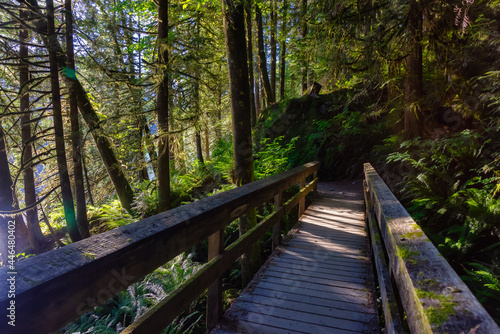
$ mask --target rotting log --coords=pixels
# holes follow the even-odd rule
[[[411,333],[468,333],[485,334],[500,333],[500,329],[469,289],[399,202],[370,164],[364,164],[365,178],[377,221],[380,229],[383,242],[389,258],[389,270],[395,281],[407,319]]]
[[[249,210],[265,203],[276,195],[288,189],[319,169],[319,163],[315,162],[303,165],[283,173],[242,186],[198,201],[86,239],[35,257],[15,263],[16,274],[10,274],[8,268],[0,268],[0,291],[8,291],[10,285],[6,278],[15,275],[15,289],[16,327],[10,327],[5,320],[0,323],[0,333],[46,333],[56,331],[69,322],[90,311],[96,306],[101,304],[171,259],[220,230],[226,225]],[[0,295],[0,308],[5,312],[11,300],[6,293]],[[206,276],[202,278],[203,284],[212,283]],[[181,312],[180,306],[175,310]]]

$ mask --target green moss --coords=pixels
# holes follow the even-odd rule
[[[413,264],[416,264],[417,262],[413,257],[418,255],[421,254],[417,251],[411,251],[409,247],[405,245],[400,245],[402,246],[398,246],[396,250],[396,255],[402,258],[403,259],[408,261]]]
[[[380,233],[379,235],[379,233],[375,233],[374,236],[374,238],[377,243],[381,243]]]
[[[83,255],[85,257],[91,259],[96,259],[96,254],[84,252]]]
[[[129,239],[128,237],[127,242],[132,242],[134,240],[130,238]]]
[[[451,296],[441,295],[433,291],[427,291],[416,289],[417,295],[420,299],[424,298],[437,300],[440,305],[438,306],[430,306],[423,309],[429,321],[432,325],[438,326],[448,320],[449,316],[457,314],[454,308],[458,303],[453,301],[453,297]]]
[[[435,279],[422,279],[424,280],[419,280],[418,282],[421,286],[426,288],[426,290],[433,290],[438,288],[439,286],[439,281]]]
[[[412,231],[414,232],[409,232],[405,234],[401,235],[401,238],[408,239],[412,239],[419,238],[423,237],[424,233],[423,231]]]

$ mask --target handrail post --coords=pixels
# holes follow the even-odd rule
[[[314,187],[313,194],[313,198],[316,199],[317,195],[317,183]],[[315,180],[317,178],[318,174],[318,173],[316,170],[313,174],[313,180]]]
[[[273,226],[272,247],[273,251],[278,247],[282,240],[281,239],[282,220],[280,220]],[[275,212],[279,210],[282,204],[283,194],[284,193],[279,193],[278,195],[274,196],[274,210]]]
[[[299,220],[305,210],[305,197],[303,197],[299,202],[299,209],[298,214]],[[305,186],[306,180],[305,176],[304,178],[300,180],[300,190],[302,190]]]
[[[222,276],[219,276],[209,287],[207,291],[207,333],[214,329],[218,321],[222,315],[222,301]],[[223,253],[224,249],[224,229],[222,229],[208,237],[208,261],[209,261]]]

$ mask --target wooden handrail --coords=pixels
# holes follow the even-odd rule
[[[95,236],[20,262],[16,264],[15,289],[16,327],[10,327],[5,320],[0,322],[0,333],[46,333],[54,331],[103,303],[130,285],[194,245],[212,235],[249,210],[261,205],[319,170],[319,163],[312,162],[277,175],[236,188]],[[247,233],[221,255],[216,257],[184,284],[191,284],[189,290],[203,291],[235,261],[251,242],[255,242],[265,228],[270,228],[286,212],[316,186],[317,178],[272,216]],[[174,294],[167,296],[174,301],[176,315],[182,311],[182,307],[192,296]],[[9,268],[0,268],[0,291],[8,291]],[[0,296],[0,308],[5,312],[11,300],[3,292]],[[147,333],[156,333],[153,329]]]
[[[371,165],[364,164],[365,180],[369,197],[366,202],[370,220],[372,211],[376,218],[381,237],[381,244],[385,248],[388,258],[389,274],[395,282],[411,333],[470,333],[483,334],[500,333],[499,327],[440,253],[392,193]],[[387,333],[399,333],[402,327],[390,315],[398,313],[389,310],[390,314],[386,312]],[[385,302],[384,309],[390,309],[393,297],[389,296]],[[379,281],[381,288],[387,286]],[[374,254],[376,258],[380,254]]]

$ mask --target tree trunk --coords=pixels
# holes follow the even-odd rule
[[[25,206],[29,207],[35,204],[37,200],[32,160],[32,136],[29,107],[29,89],[28,85],[29,77],[29,67],[26,61],[28,56],[28,46],[23,43],[28,41],[28,29],[21,29],[19,33],[20,41],[20,73],[20,97],[21,127],[22,125],[21,133],[23,146],[22,159],[22,165],[24,169],[24,186]],[[27,223],[29,231],[29,238],[30,244],[34,252],[38,253],[44,245],[46,240],[40,228],[37,210],[36,206],[26,212]],[[26,10],[20,9],[20,17],[23,21],[28,19],[28,15]]]
[[[273,101],[276,101],[276,76],[277,68],[276,64],[277,60],[277,42],[276,38],[277,30],[277,21],[276,4],[276,0],[271,0],[271,15],[270,20],[271,26],[270,32],[271,62],[271,68],[270,66],[271,73],[270,78],[271,90],[273,95],[272,97]]]
[[[422,135],[422,119],[420,109],[419,102],[423,95],[423,79],[422,56],[422,10],[418,1],[414,0],[410,0],[409,7],[408,26],[409,44],[410,52],[406,60],[407,68],[407,78],[405,88],[405,100],[406,104],[404,112],[404,135],[407,140]]]
[[[247,55],[249,76],[250,96],[251,121],[252,127],[255,126],[257,119],[257,115],[255,99],[254,86],[254,73],[253,52],[253,48],[252,37],[253,39],[252,30],[252,0],[247,0],[245,4],[246,23],[247,43]]]
[[[262,109],[261,105],[260,90],[261,90],[260,83],[260,72],[257,64],[255,64],[255,71],[256,75],[254,77],[254,82],[255,98],[254,96],[255,101],[256,115],[257,120],[260,113]]]
[[[197,154],[197,160],[203,165],[204,163],[201,138],[201,135],[199,130],[196,130],[195,133],[196,150]]]
[[[72,140],[73,166],[75,195],[76,199],[76,208],[78,228],[83,239],[90,236],[88,219],[87,218],[87,209],[85,195],[85,191],[83,171],[81,155],[81,140],[79,120],[78,109],[74,79],[70,79],[65,83],[71,83],[68,87],[69,97],[70,120],[71,124]],[[66,29],[67,57],[67,67],[74,71],[75,69],[73,38],[73,25],[72,0],[65,0]]]
[[[109,176],[114,185],[116,191],[122,205],[129,213],[133,213],[131,206],[134,196],[133,191],[114,152],[112,144],[104,133],[100,125],[100,120],[90,101],[86,91],[74,75],[73,79],[77,96],[78,108],[93,137]],[[48,50],[56,56],[60,71],[67,66],[67,59],[57,39],[49,40],[45,34],[39,34]],[[30,9],[37,13],[42,17],[41,10],[36,0],[28,0],[31,8]],[[37,20],[37,30],[42,32],[47,31],[47,21],[41,20]],[[63,75],[63,79],[66,85],[70,79],[67,75]]]
[[[84,171],[85,178],[87,186],[87,190],[89,195],[89,200],[90,204],[94,206],[95,204],[93,198],[91,185],[90,183],[88,174],[88,170],[85,163],[85,158],[82,149],[82,154],[81,159],[82,157],[82,163]]]
[[[275,102],[273,98],[273,93],[269,78],[267,67],[266,56],[264,48],[264,41],[263,22],[262,13],[258,3],[255,6],[256,12],[256,16],[258,35],[258,46],[259,62],[261,78],[262,80],[266,95],[267,101],[269,105]]]
[[[205,157],[207,160],[210,159],[210,146],[209,129],[208,124],[205,124],[204,134],[205,140]]]
[[[64,137],[63,123],[61,107],[59,81],[57,60],[52,48],[49,49],[49,58],[52,96],[52,102],[53,116],[55,139],[56,153],[61,191],[62,201],[69,234],[73,243],[81,239],[81,235],[79,231],[76,219],[70,181],[67,164]],[[53,0],[47,0],[48,36],[49,43],[54,44],[57,39],[55,32],[54,21],[54,9]]]
[[[169,109],[169,81],[167,69],[168,63],[168,25],[168,14],[169,0],[158,2],[158,51],[158,75],[162,78],[158,87],[157,108],[159,138],[158,149],[158,170],[157,174],[158,182],[159,211],[161,212],[170,209],[170,154],[168,133],[169,129],[168,121]]]
[[[282,101],[285,97],[285,77],[286,71],[285,73],[286,67],[285,63],[286,55],[286,46],[287,28],[286,23],[287,25],[287,10],[288,12],[287,0],[283,0],[283,4],[282,11],[283,15],[281,25],[281,30],[280,61],[279,59],[280,67],[280,98]]]
[[[238,0],[223,0],[224,26],[228,69],[229,75],[232,117],[233,139],[234,177],[237,187],[252,182],[254,178],[253,167],[250,106],[249,102],[250,96],[248,77],[248,70],[245,35],[244,6],[243,2]],[[245,286],[259,268],[261,263],[259,242],[257,242],[250,250],[242,256],[242,267],[241,271],[242,281]],[[248,214],[243,216],[239,220],[240,236],[256,225],[255,209]]]
[[[306,93],[308,86],[307,76],[308,72],[308,66],[307,55],[303,53],[302,66],[302,74],[301,89],[301,93],[302,95]],[[302,14],[301,13],[302,23],[301,36],[304,41],[308,31],[307,24],[307,17],[306,19],[307,11],[307,0],[302,0],[301,10]]]
[[[13,210],[13,200],[12,181],[10,173],[8,160],[1,121],[0,122],[0,193],[0,212],[8,212]],[[0,260],[5,266],[8,256],[8,223],[14,221],[14,218],[0,215]]]

